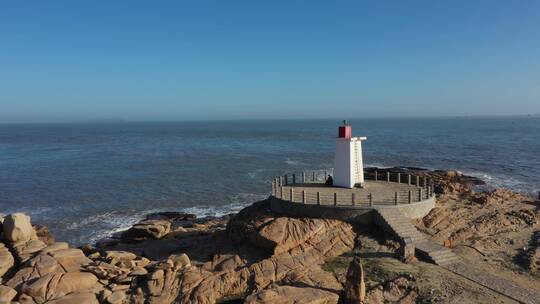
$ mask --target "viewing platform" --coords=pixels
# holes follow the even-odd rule
[[[400,172],[382,171],[375,171],[364,175],[365,181],[362,186],[356,186],[352,189],[325,185],[326,171],[310,171],[297,174],[288,174],[275,178],[272,182],[272,209],[276,212],[292,216],[300,216],[333,218],[367,224],[371,224],[374,219],[371,211],[378,209],[395,209],[405,217],[413,219],[425,216],[435,205],[435,198],[432,181],[424,177]]]

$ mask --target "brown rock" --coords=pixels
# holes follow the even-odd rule
[[[4,244],[0,242],[0,278],[1,278],[7,273],[11,270],[12,270],[14,265],[15,261],[10,251],[6,248]]]
[[[345,295],[344,304],[358,304],[365,303],[366,295],[366,289],[364,279],[364,275],[361,260],[359,255],[355,255],[348,268],[346,278],[345,291]]]
[[[145,268],[141,267],[134,267],[132,271],[128,274],[131,276],[140,276],[148,274],[148,272]]]
[[[47,302],[47,304],[97,304],[99,303],[96,298],[95,294],[87,292],[84,292],[80,293],[73,293],[57,299]]]
[[[17,296],[17,292],[13,289],[7,286],[1,285],[0,286],[0,303],[11,303],[12,300]]]
[[[126,299],[126,295],[125,291],[121,290],[118,290],[109,295],[106,299],[107,302],[111,304],[116,304],[121,303]]]
[[[47,226],[36,225],[33,227],[39,240],[40,240],[46,244],[49,245],[55,243],[55,239],[49,231]]]
[[[133,239],[140,239],[138,240],[147,239],[160,239],[166,235],[170,232],[171,224],[168,220],[146,220],[138,223],[124,233],[123,236],[124,238]]]
[[[288,286],[278,286],[268,289],[262,290],[247,297],[244,303],[249,304],[324,304],[333,304],[338,303],[339,295],[332,292],[308,287],[304,288]]]
[[[272,221],[253,235],[252,240],[255,245],[273,254],[279,254],[287,251],[303,243],[321,230],[325,228],[326,220],[318,219],[310,219],[304,218],[300,219],[281,217]]]
[[[64,274],[54,273],[50,273],[34,281],[29,281],[22,286],[22,293],[32,298],[37,303],[44,303],[49,300],[57,299],[68,294],[87,291],[97,283],[97,279],[93,274],[89,273],[74,272]]]
[[[44,254],[46,254],[47,253],[69,248],[69,244],[65,242],[58,242],[50,244],[46,247],[39,253]]]
[[[32,226],[30,217],[22,213],[15,213],[8,215],[4,218],[3,227],[4,237],[9,241],[14,243],[21,242],[26,242],[37,237]]]
[[[182,269],[182,268],[190,266],[191,264],[189,257],[184,253],[183,254],[177,255],[172,255],[168,258],[173,262],[174,267],[177,269]]]
[[[49,253],[62,267],[66,272],[77,272],[82,270],[84,266],[88,265],[93,262],[86,257],[80,249],[76,249],[70,248],[72,249],[63,249],[55,251]]]
[[[23,241],[16,243],[12,243],[12,247],[15,252],[15,255],[20,264],[25,262],[37,254],[41,250],[46,247],[45,243],[38,239],[31,239],[27,241]]]

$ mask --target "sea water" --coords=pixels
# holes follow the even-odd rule
[[[236,121],[133,123],[0,124],[0,213],[24,212],[32,216],[33,222],[46,225],[59,240],[80,244],[92,242],[128,227],[148,213],[162,211],[184,211],[203,216],[217,216],[235,212],[247,205],[268,196],[272,177],[288,172],[332,168],[333,154],[339,120],[270,120],[266,121]],[[492,187],[504,187],[531,194],[540,189],[540,117],[466,118],[398,119],[365,119],[351,120],[354,136],[368,136],[363,146],[365,166],[407,166],[434,169],[454,169],[483,179]]]

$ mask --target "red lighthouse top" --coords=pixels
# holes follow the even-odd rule
[[[338,137],[340,138],[344,138],[349,139],[352,137],[352,129],[351,125],[348,124],[346,120],[344,120],[343,123],[343,125],[339,127]]]

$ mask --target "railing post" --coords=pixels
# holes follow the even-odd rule
[[[293,202],[294,202],[293,189],[291,186],[290,191],[290,201]]]
[[[320,205],[321,201],[320,203],[320,192],[317,192],[317,205]]]
[[[390,173],[388,170],[386,173],[386,178],[387,182],[390,182]]]
[[[418,187],[418,200],[419,202],[422,201],[422,188],[420,187]]]
[[[355,193],[353,193],[352,192],[351,197],[352,206],[355,206]]]
[[[271,185],[271,192],[272,196],[276,196],[275,191],[275,180],[276,179],[272,180]]]
[[[397,182],[400,183],[401,183],[401,175],[398,171],[397,176]]]
[[[302,183],[305,183],[306,179],[305,172],[302,172]]]
[[[427,184],[425,175],[423,178],[423,187],[426,188]]]
[[[378,172],[379,171],[375,170],[375,181],[378,181]]]
[[[286,173],[284,176],[284,181],[285,185],[288,185],[288,176]]]
[[[411,204],[412,202],[412,192],[410,189],[408,192],[408,203]]]
[[[373,197],[372,193],[369,193],[368,197],[369,201],[369,206],[372,207],[373,205]]]
[[[304,189],[302,192],[302,200],[303,204],[306,204],[306,192]]]
[[[416,186],[419,187],[420,186],[419,177],[417,174],[416,179]]]
[[[410,187],[411,183],[411,175],[409,174],[407,176],[408,184]]]
[[[398,192],[395,192],[395,205],[398,205]]]
[[[337,194],[338,193],[334,192],[334,206],[337,206]]]
[[[280,186],[280,199],[283,199],[283,186]]]
[[[296,174],[293,174],[292,177],[293,181],[291,182],[294,184],[296,184]]]

